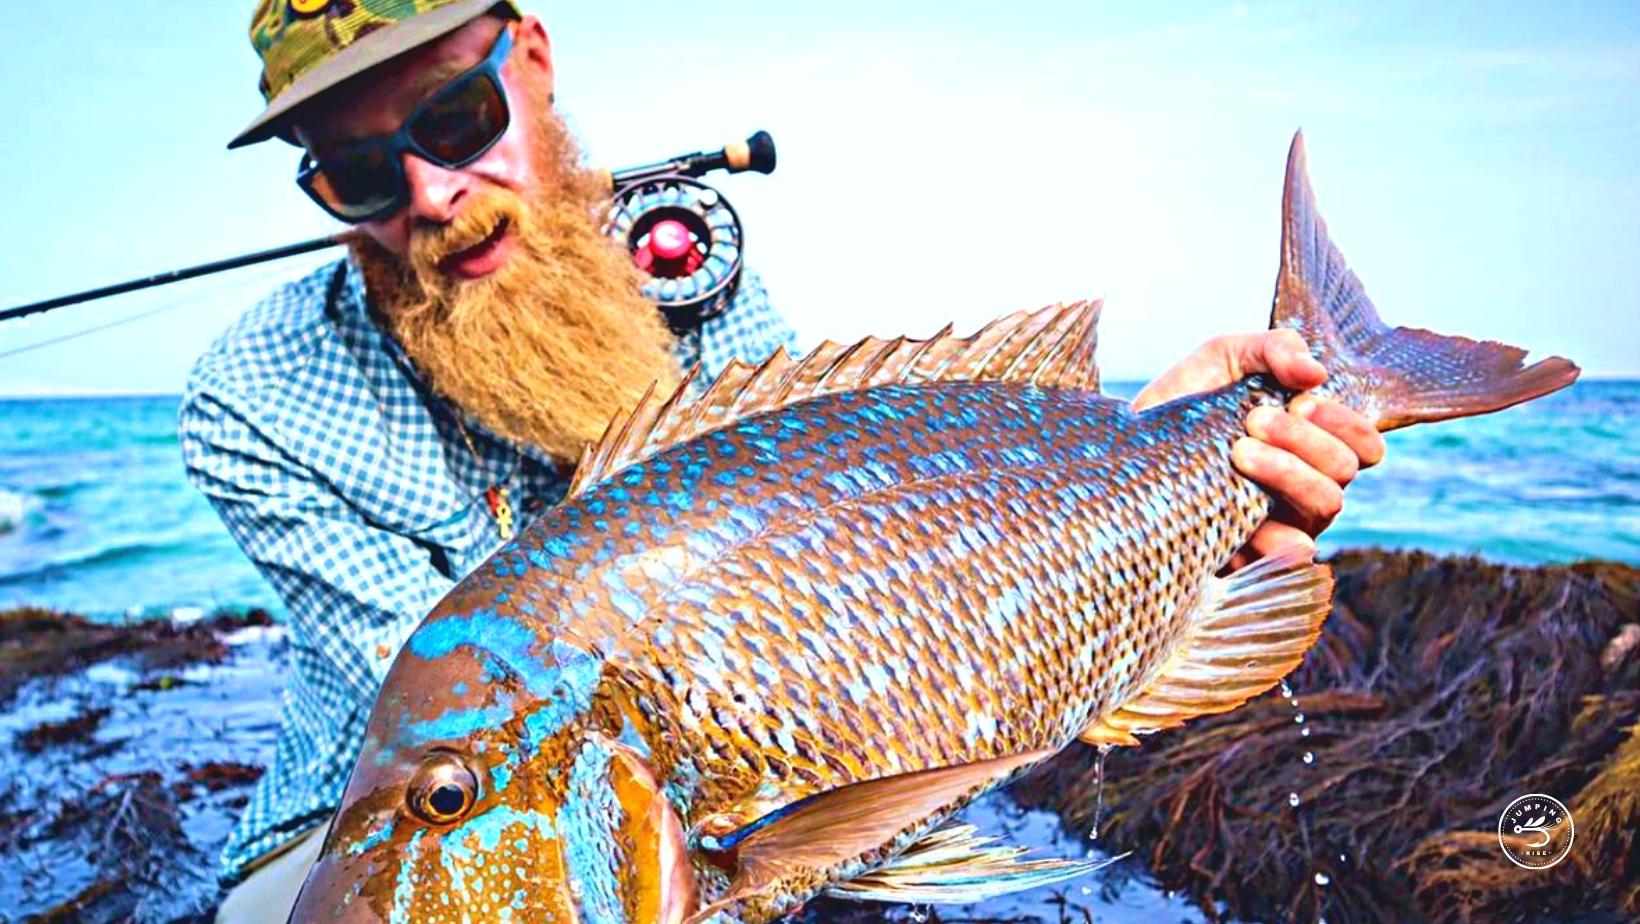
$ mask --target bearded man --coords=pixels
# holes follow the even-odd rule
[[[541,21],[497,0],[261,0],[251,24],[268,107],[229,147],[280,137],[305,149],[297,182],[329,214],[358,227],[349,256],[275,292],[225,332],[195,366],[179,421],[187,473],[287,605],[291,663],[277,750],[223,853],[221,877],[229,892],[219,922],[284,921],[346,783],[376,692],[401,643],[448,590],[544,508],[562,498],[579,452],[651,386],[666,391],[697,361],[709,379],[732,358],[756,362],[794,339],[753,274],[745,274],[728,311],[678,336],[639,291],[641,280],[626,253],[598,229],[606,192],[588,171],[553,107],[552,49]],[[1279,497],[1278,518],[1260,531],[1241,558],[1312,540],[1340,510],[1342,486],[1383,454],[1382,442],[1367,421],[1338,405],[1301,396],[1288,411],[1256,410],[1235,456],[1239,469]],[[1150,405],[1266,370],[1295,391],[1320,384],[1325,375],[1295,334],[1286,331],[1217,338],[1145,389],[1135,403]]]

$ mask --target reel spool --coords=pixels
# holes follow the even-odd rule
[[[693,177],[714,170],[772,172],[775,162],[773,142],[765,131],[716,152],[694,154],[610,175],[614,192],[606,232],[626,246],[638,268],[649,277],[641,291],[659,306],[674,331],[683,334],[728,309],[743,269],[744,232],[737,212],[718,191]]]
[[[607,232],[626,244],[638,268],[649,277],[641,291],[661,308],[674,332],[686,332],[727,309],[742,272],[743,231],[737,212],[715,189],[689,177],[667,176],[631,184],[616,193]]]

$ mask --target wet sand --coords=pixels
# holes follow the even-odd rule
[[[1640,570],[1614,563],[1519,569],[1411,553],[1345,553],[1337,557],[1340,602],[1318,647],[1292,680],[1295,705],[1274,691],[1244,708],[1109,754],[1100,789],[1096,752],[1078,745],[1041,770],[970,808],[966,819],[1046,855],[1129,854],[1128,858],[1080,882],[974,906],[915,909],[821,900],[804,913],[807,920],[1166,922],[1223,919],[1286,921],[1622,921],[1640,916],[1640,713]],[[23,609],[0,616],[0,921],[209,921],[217,898],[215,857],[273,748],[285,640],[264,612],[112,627],[61,614]],[[1534,873],[1509,866],[1496,844],[1496,814],[1513,795],[1534,791],[1560,795],[1579,825],[1572,858],[1554,870]]]

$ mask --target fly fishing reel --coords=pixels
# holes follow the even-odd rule
[[[649,278],[641,291],[659,306],[674,331],[682,334],[728,309],[743,268],[744,234],[738,214],[719,191],[694,178],[714,170],[772,172],[777,161],[771,136],[761,130],[742,142],[732,143],[720,151],[688,154],[667,161],[611,173],[613,197],[605,232],[626,246],[638,268]]]

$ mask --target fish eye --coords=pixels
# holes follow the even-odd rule
[[[445,752],[434,752],[425,759],[412,778],[407,790],[407,805],[415,815],[426,822],[437,825],[449,824],[464,817],[476,803],[478,798],[478,782],[476,776],[457,755]]]

